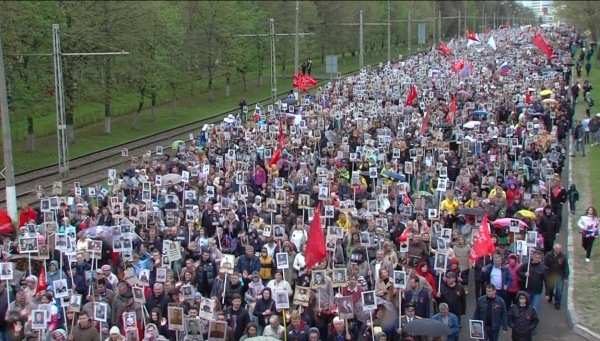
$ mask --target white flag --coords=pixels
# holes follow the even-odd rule
[[[495,41],[493,37],[494,36],[490,36],[489,40],[488,41],[488,45],[494,50],[496,50],[497,49]]]

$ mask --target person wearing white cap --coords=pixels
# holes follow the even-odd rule
[[[63,329],[57,329],[52,333],[50,341],[66,341],[67,339],[67,334],[65,330]]]
[[[105,339],[105,341],[125,341],[126,339],[120,332],[120,330],[118,326],[114,326],[110,329],[109,334],[110,334],[108,338]]]

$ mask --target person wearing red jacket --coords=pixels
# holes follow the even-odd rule
[[[29,206],[27,205],[23,207],[22,207],[20,212],[19,215],[19,228],[26,225],[30,220],[37,221],[37,216],[36,212]]]
[[[434,277],[429,270],[429,266],[428,263],[423,261],[419,263],[417,270],[417,274],[422,277],[426,279],[427,282],[431,285],[432,289],[432,293],[436,294],[437,290],[437,285],[436,281]]]

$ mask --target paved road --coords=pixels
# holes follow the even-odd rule
[[[543,297],[540,305],[541,309],[540,323],[537,329],[538,331],[533,340],[556,341],[586,341],[585,339],[575,334],[569,326],[567,314],[567,286],[565,283],[561,310],[556,310],[553,304],[548,303]],[[463,320],[460,340],[467,340],[469,335],[468,326],[468,319],[472,317],[475,309],[474,287],[471,285],[467,301],[468,303],[467,314]],[[557,238],[557,242],[563,246],[563,251],[566,252],[567,248],[567,221],[569,214],[567,207],[569,205],[564,205],[563,210],[563,225],[561,228],[561,233]],[[568,160],[566,166],[563,171],[562,182],[563,186],[568,187],[568,168],[571,160]],[[510,328],[505,337],[500,336],[500,340],[511,340],[510,335]],[[474,283],[472,273],[468,283]]]

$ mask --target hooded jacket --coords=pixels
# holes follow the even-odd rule
[[[48,267],[48,271],[46,274],[46,280],[49,285],[53,285],[54,281],[56,281],[62,279],[66,279],[67,277],[66,275],[59,266],[59,262],[55,260],[54,260],[50,262],[50,266]],[[51,271],[50,268],[53,264],[56,268],[57,269],[55,271]]]
[[[261,298],[257,300],[253,314],[257,319],[257,321],[260,326],[264,326],[268,325],[268,319],[272,314],[276,312],[275,300],[273,300],[272,293],[270,288],[264,288],[261,294]],[[263,296],[265,292],[269,292],[269,299],[265,300]],[[268,310],[272,313],[268,315],[263,315],[263,313]]]
[[[425,272],[421,270],[423,266],[427,266],[428,271],[429,270],[429,266],[427,262],[422,262],[418,264],[417,273],[417,275],[425,279],[430,286],[432,290],[430,291],[433,293],[437,292],[437,284],[434,277],[433,276],[429,271]]]
[[[99,333],[93,326],[91,319],[86,326],[82,326],[78,324],[74,327],[72,333],[74,341],[75,340],[98,341],[100,341]]]
[[[519,301],[512,305],[508,313],[508,321],[509,325],[512,330],[512,339],[515,341],[529,341],[532,337],[532,332],[537,327],[539,320],[536,310],[530,305],[530,297],[528,293],[522,291],[518,293],[517,298],[523,295],[526,299],[525,306],[521,306]]]

